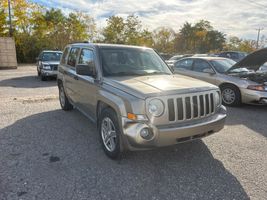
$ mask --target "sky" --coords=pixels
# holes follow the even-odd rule
[[[177,31],[187,21],[191,23],[194,23],[202,19],[210,21],[212,26],[216,29],[230,36],[237,36],[244,39],[257,39],[257,28],[265,28],[261,32],[261,36],[264,35],[267,37],[267,0],[31,0],[46,7],[62,8],[65,13],[73,11],[73,10],[85,12],[95,18],[98,27],[103,28],[106,24],[106,19],[110,16],[115,15],[125,17],[131,14],[137,15],[142,22],[143,25],[151,31],[161,26],[170,27]]]

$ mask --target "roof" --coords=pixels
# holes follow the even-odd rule
[[[138,48],[142,49],[143,48],[148,49],[152,49],[144,46],[125,45],[121,44],[113,44],[97,43],[73,43],[69,45],[74,46],[84,46],[84,47],[88,46],[86,47],[91,46],[96,46],[102,48],[108,47],[121,48],[119,47],[126,48]]]
[[[212,60],[224,60],[229,58],[219,57],[215,57],[209,56],[211,57],[206,56],[208,57],[204,57],[198,56],[200,57],[185,57],[184,59],[192,58],[193,59],[197,59]]]
[[[46,53],[50,52],[53,53],[51,52],[62,53],[62,51],[56,50],[44,50],[41,52],[48,52]]]

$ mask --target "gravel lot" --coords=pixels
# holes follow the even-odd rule
[[[267,107],[245,106],[238,108],[228,108],[228,116],[226,128],[218,133],[204,139],[171,147],[142,152],[129,152],[121,161],[114,161],[107,158],[101,149],[95,126],[76,110],[69,112],[61,111],[58,99],[58,92],[55,79],[43,83],[37,78],[35,67],[31,66],[22,66],[15,70],[0,70],[0,200],[31,199],[52,200],[85,199],[244,199],[267,199]]]

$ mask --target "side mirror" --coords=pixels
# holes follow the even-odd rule
[[[215,74],[214,70],[211,69],[211,68],[207,68],[202,71],[205,73],[207,73],[211,75]]]
[[[76,64],[76,73],[80,75],[82,75],[94,77],[96,76],[95,68],[93,64],[86,65],[82,64],[78,64],[77,66]]]

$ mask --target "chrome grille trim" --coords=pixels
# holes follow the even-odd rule
[[[167,99],[167,102],[174,102],[174,112],[169,112],[169,108],[173,108],[173,105],[167,105],[167,110],[169,118],[168,119],[170,123],[177,122],[182,122],[191,120],[196,119],[204,118],[212,115],[215,111],[215,105],[214,96],[217,91],[206,91],[208,92],[195,93],[193,94],[181,95],[170,98]],[[182,106],[182,113],[180,113],[180,110]],[[198,102],[195,106],[194,102]]]

